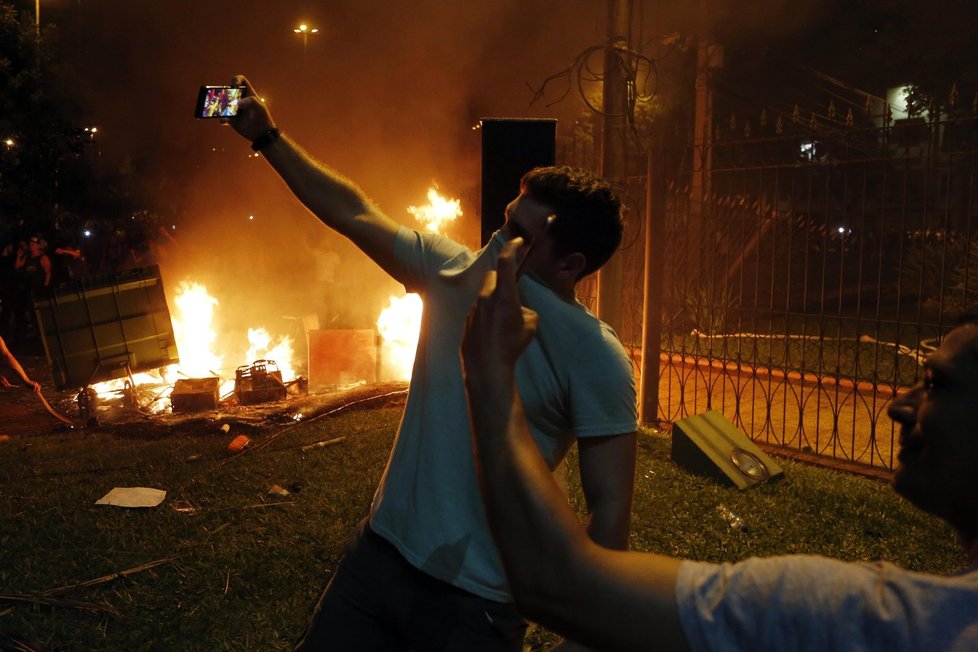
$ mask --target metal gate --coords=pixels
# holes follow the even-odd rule
[[[667,162],[663,242],[653,243],[652,255],[664,257],[661,347],[659,351],[658,417],[668,423],[712,408],[720,411],[756,441],[815,458],[889,472],[896,462],[895,431],[885,411],[893,397],[917,381],[923,359],[960,311],[978,303],[978,228],[976,221],[976,165],[978,126],[973,109],[965,116],[879,120],[879,125],[855,126],[850,118],[829,123],[803,122],[736,131],[737,138],[717,132],[707,156],[678,150],[660,159]],[[646,176],[638,176],[621,183],[629,213],[622,255],[625,261],[624,317],[618,335],[639,360],[642,326]],[[690,159],[705,167],[699,199],[689,188],[697,169]],[[584,287],[585,301],[594,285]]]

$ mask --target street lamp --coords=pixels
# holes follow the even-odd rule
[[[301,34],[303,38],[303,47],[304,57],[307,53],[308,37],[309,35],[318,33],[318,28],[312,28],[304,23],[293,29],[294,33]]]

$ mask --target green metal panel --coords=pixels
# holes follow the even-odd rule
[[[45,351],[57,387],[62,391],[126,376],[128,367],[135,373],[159,368],[179,361],[172,325],[158,265],[109,275],[91,277],[60,286],[49,293],[35,298],[34,305]]]

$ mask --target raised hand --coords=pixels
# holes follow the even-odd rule
[[[244,87],[243,95],[238,104],[238,111],[235,117],[230,118],[226,121],[238,133],[249,141],[253,141],[270,129],[275,128],[275,123],[264,101],[254,89],[248,80],[242,75],[234,75],[230,85]]]
[[[474,374],[489,373],[501,366],[503,370],[511,369],[519,356],[536,334],[538,318],[535,312],[522,306],[516,282],[516,252],[523,244],[523,238],[514,238],[505,244],[497,263],[497,269],[486,273],[476,302],[466,321],[461,347],[463,365],[467,378]]]

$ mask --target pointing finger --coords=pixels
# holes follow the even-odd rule
[[[523,246],[524,242],[523,237],[517,237],[505,243],[503,248],[497,261],[497,267],[498,277],[496,280],[496,285],[504,294],[507,298],[515,294],[516,282],[516,252]]]
[[[497,272],[494,270],[488,270],[483,278],[483,283],[478,296],[481,298],[487,298],[492,295],[497,285]]]

